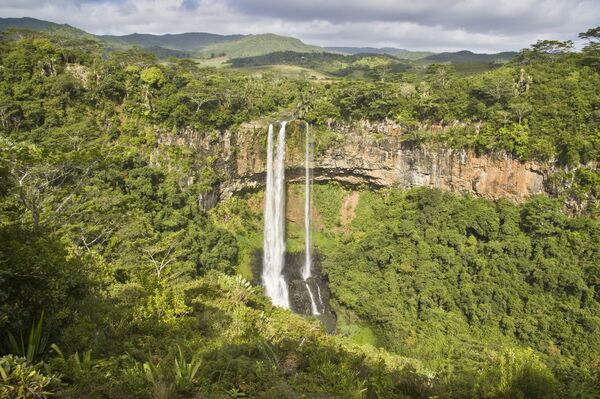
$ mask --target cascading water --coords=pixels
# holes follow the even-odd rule
[[[311,227],[311,195],[312,191],[311,164],[311,144],[308,124],[306,124],[305,143],[305,166],[304,211],[305,243],[305,254],[303,267],[294,267],[295,270],[287,270],[285,278],[284,273],[286,252],[285,243],[285,207],[286,203],[285,194],[285,148],[286,122],[282,122],[280,130],[275,143],[273,125],[269,125],[267,144],[266,183],[264,225],[263,260],[262,281],[267,295],[271,298],[274,305],[314,315],[322,315],[326,309],[322,299],[319,283],[312,274]],[[308,305],[307,300],[310,300],[310,310],[300,304],[304,298],[304,304]]]
[[[314,295],[308,282],[308,280],[311,276],[312,263],[311,250],[311,179],[310,170],[311,172],[310,142],[309,129],[308,124],[306,124],[305,145],[305,190],[304,213],[305,235],[305,261],[302,273],[302,276],[310,297],[311,305],[311,313],[314,315],[320,315]]]
[[[278,136],[275,157],[273,156],[274,150],[273,126],[269,124],[267,150],[267,173],[264,224],[263,267],[262,278],[266,293],[271,298],[274,305],[286,308],[290,307],[287,285],[282,272],[285,258],[285,170],[285,130],[286,122],[282,122]]]

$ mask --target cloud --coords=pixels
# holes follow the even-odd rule
[[[257,0],[46,0],[0,0],[0,15],[13,17],[28,16],[69,24],[97,34],[153,33],[157,34],[201,31],[228,34],[269,32],[293,36],[313,44],[355,46],[390,46],[420,50],[449,51],[463,49],[483,51],[518,50],[542,38],[572,39],[580,32],[597,25],[597,17],[600,13],[600,2],[596,0],[454,0],[293,0],[279,1]]]
[[[470,31],[500,31],[511,32],[515,30],[527,30],[559,26],[572,19],[586,19],[586,14],[580,14],[579,6],[600,12],[600,7],[596,0],[497,0],[492,2],[488,0],[421,0],[417,1],[409,0],[293,0],[275,2],[267,0],[227,0],[231,6],[248,13],[292,20],[326,20],[334,23],[379,21],[392,22],[410,22],[427,26],[439,26],[451,29],[461,28]],[[592,20],[595,16],[587,13],[587,19]]]

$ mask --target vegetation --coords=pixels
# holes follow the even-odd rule
[[[476,397],[503,398],[594,397],[600,386],[599,349],[600,231],[591,206],[583,217],[569,218],[560,211],[564,201],[597,202],[600,178],[597,171],[600,104],[597,33],[593,28],[581,35],[591,41],[582,52],[570,52],[570,42],[541,42],[521,52],[512,62],[484,74],[462,76],[450,65],[433,64],[420,72],[386,69],[364,79],[347,78],[325,82],[283,78],[267,73],[255,77],[230,69],[199,68],[193,61],[177,58],[159,64],[154,55],[138,48],[108,52],[99,41],[22,31],[7,33],[0,42],[0,348],[0,397],[41,398],[50,396],[66,398],[313,397]],[[566,165],[547,183],[566,198],[540,197],[522,205],[456,196],[431,190],[363,191],[353,217],[338,214],[347,193],[335,185],[316,186],[314,200],[319,215],[315,243],[321,253],[341,325],[337,334],[323,333],[320,323],[271,306],[261,289],[250,284],[253,258],[261,245],[261,192],[248,193],[217,204],[208,204],[219,183],[226,178],[225,149],[215,145],[238,133],[250,145],[264,146],[264,137],[238,127],[245,122],[282,116],[301,116],[317,126],[317,152],[344,139],[334,126],[369,121],[393,121],[402,127],[401,137],[408,141],[439,141],[454,147],[507,152],[519,157]],[[372,72],[389,57],[355,56],[352,63]]]
[[[560,204],[545,197],[538,197],[519,207],[504,201],[493,203],[486,200],[455,196],[428,189],[406,191],[362,192],[355,217],[347,228],[332,234],[330,226],[318,237],[317,244],[326,255],[324,266],[336,304],[368,324],[377,336],[376,342],[386,349],[405,356],[420,358],[428,368],[453,376],[482,369],[486,354],[499,362],[522,362],[540,368],[529,372],[541,378],[538,389],[550,383],[550,392],[562,392],[561,396],[574,396],[582,389],[592,392],[597,384],[599,352],[594,349],[600,344],[599,324],[598,268],[595,260],[600,252],[600,228],[596,222],[587,218],[570,219],[560,213]],[[339,211],[320,206],[325,221]],[[514,346],[534,348],[529,352],[512,352]],[[523,397],[547,397],[547,392],[538,396],[530,392]],[[532,356],[536,357],[537,366],[524,359]],[[519,397],[513,392],[495,396]],[[562,388],[557,389],[555,379],[561,380]]]
[[[351,55],[360,54],[389,54],[405,60],[417,60],[428,56],[434,54],[434,53],[426,51],[411,51],[409,50],[390,47],[377,48],[373,47],[326,47],[327,50],[331,52]]]
[[[302,53],[308,53],[323,52],[322,48],[315,46],[307,45],[298,39],[270,34],[262,34],[258,35],[251,35],[245,36],[238,40],[226,43],[212,45],[203,50],[201,54],[204,56],[211,56],[220,55],[232,58],[258,56],[273,52],[284,51],[290,51]]]
[[[401,75],[397,81],[376,82],[344,81],[338,84],[316,86],[307,98],[307,120],[319,124],[329,119],[348,121],[367,119],[373,121],[388,119],[394,120],[404,128],[409,139],[440,141],[459,148],[469,147],[479,151],[503,150],[525,159],[554,160],[567,165],[576,165],[598,159],[595,145],[600,126],[598,118],[600,71],[589,66],[591,58],[600,56],[596,50],[587,50],[583,53],[565,53],[553,54],[536,50],[524,50],[515,61],[495,70],[472,76],[459,76],[451,65],[433,64],[428,67],[422,80],[410,75]],[[423,128],[423,124],[436,125],[442,128],[434,131]]]
[[[517,56],[517,53],[513,52],[504,52],[493,54],[478,54],[468,51],[458,51],[460,52],[448,53],[449,52],[429,55],[423,59],[426,60],[438,63],[449,62],[457,63],[466,62],[476,62],[499,63],[509,61]]]
[[[386,55],[370,54],[346,55],[327,53],[304,53],[292,51],[287,51],[283,52],[274,52],[264,55],[251,57],[235,58],[230,61],[231,65],[236,68],[261,66],[277,64],[293,65],[308,68],[323,73],[338,77],[349,76],[365,76],[374,78],[379,80],[381,76],[387,73],[394,73],[406,71],[412,67],[406,63],[399,60],[394,57]]]
[[[0,358],[0,398],[23,399],[46,398],[52,395],[60,386],[60,379],[55,375],[46,375],[42,370],[42,364],[33,364],[24,358],[16,357],[12,355],[8,355]]]
[[[62,25],[32,18],[0,18],[0,33],[9,30],[25,30],[49,33],[57,37],[84,40],[90,40],[102,44],[109,51],[122,51],[134,48],[141,48],[154,54],[161,59],[176,58],[198,58],[202,59],[220,57],[230,58],[262,55],[275,51],[318,52],[326,51],[322,47],[308,45],[294,38],[271,34],[253,35],[223,35],[200,32],[161,35],[143,34],[133,34],[120,36],[104,35],[99,36],[91,34],[66,24]]]

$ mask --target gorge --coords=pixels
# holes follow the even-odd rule
[[[556,52],[559,42],[536,43],[505,64],[437,64],[397,61],[392,56],[296,54],[291,58],[305,66],[214,66],[224,60],[217,51],[200,66],[197,59],[156,58],[140,49],[114,48],[75,37],[17,30],[2,35],[0,53],[0,399],[33,387],[38,397],[107,399],[268,398],[594,398],[600,386],[600,151],[600,55],[595,41],[580,51]],[[595,39],[599,28],[581,34]],[[274,53],[266,61],[282,60]]]
[[[323,131],[314,132],[316,147],[312,171],[314,182],[335,181],[345,185],[379,188],[386,187],[428,187],[495,200],[505,198],[515,202],[522,202],[537,194],[549,193],[545,183],[548,176],[555,169],[553,165],[531,161],[523,162],[505,153],[499,152],[479,155],[470,150],[450,148],[442,144],[430,143],[419,144],[406,141],[395,125],[384,125],[374,129],[366,123],[336,126],[329,133],[334,139],[324,145],[322,139]],[[182,146],[192,148],[201,158],[215,157],[215,166],[221,176],[220,181],[210,190],[202,194],[199,199],[203,207],[211,208],[222,198],[226,198],[232,194],[264,187],[266,180],[266,143],[264,139],[266,126],[259,123],[242,125],[237,131],[225,131],[216,137],[195,130],[187,129],[176,133],[161,131],[157,132],[157,140],[159,144],[170,146]],[[304,182],[304,149],[299,140],[289,143],[285,158],[286,182]],[[295,137],[299,135],[297,122],[291,122]],[[379,138],[377,134],[382,129],[387,136]]]
[[[205,209],[210,209],[220,201],[234,194],[246,191],[265,189],[263,253],[262,267],[256,270],[255,282],[264,285],[266,293],[276,305],[307,315],[319,315],[327,310],[328,286],[318,267],[313,272],[311,250],[311,180],[320,183],[331,181],[353,188],[412,187],[430,187],[463,194],[469,194],[494,200],[505,198],[515,202],[522,202],[535,195],[545,192],[544,180],[550,169],[546,166],[533,162],[521,162],[505,154],[478,155],[471,151],[451,149],[438,144],[416,144],[404,141],[401,133],[392,125],[372,127],[367,123],[351,126],[340,126],[333,129],[334,139],[326,148],[321,145],[323,131],[315,131],[314,143],[310,142],[308,125],[298,120],[282,123],[276,138],[271,125],[254,124],[242,126],[237,132],[226,131],[218,137],[208,137],[194,131],[179,132],[177,139],[167,134],[158,136],[161,144],[191,147],[200,157],[213,156],[223,179],[209,191],[201,194],[199,200]],[[288,254],[285,246],[286,188],[288,184],[304,184],[303,206],[304,246],[303,254]],[[311,162],[311,143],[319,149]],[[383,130],[386,134],[385,139],[378,138],[377,133]]]

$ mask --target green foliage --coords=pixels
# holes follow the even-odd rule
[[[233,41],[228,42],[211,44],[201,51],[201,55],[205,57],[224,56],[229,58],[258,56],[269,53],[281,51],[289,51],[302,53],[319,52],[323,52],[322,48],[305,44],[298,39],[290,37],[280,36],[273,34],[258,34],[245,36]]]
[[[600,273],[598,265],[600,234],[596,220],[567,217],[560,211],[561,201],[539,196],[522,205],[457,197],[432,190],[363,192],[354,218],[339,218],[347,191],[335,185],[315,185],[315,242],[323,256],[336,310],[347,315],[337,336],[323,333],[318,323],[272,307],[260,288],[250,285],[255,252],[262,245],[261,192],[230,198],[208,211],[228,172],[225,157],[240,155],[237,147],[227,150],[214,143],[260,142],[237,126],[259,118],[294,115],[315,123],[315,157],[345,139],[340,124],[393,120],[401,124],[396,134],[404,141],[440,141],[453,147],[507,152],[524,159],[556,160],[567,165],[587,164],[552,177],[548,183],[558,188],[570,184],[569,199],[596,201],[600,191],[597,171],[599,79],[594,31],[586,33],[591,42],[582,53],[568,52],[568,43],[540,43],[504,66],[470,77],[444,64],[406,73],[402,64],[388,57],[366,56],[339,58],[311,54],[306,60],[285,52],[271,57],[292,57],[288,62],[331,63],[340,74],[366,78],[319,82],[196,67],[195,63],[175,60],[159,65],[153,55],[139,49],[103,54],[97,47],[39,34],[6,36],[0,47],[0,330],[18,332],[32,324],[28,341],[11,340],[24,357],[45,359],[45,366],[10,357],[2,359],[3,389],[9,397],[27,385],[41,398],[59,390],[62,397],[117,398],[178,397],[448,397],[543,397],[591,392],[598,386]],[[57,344],[54,359],[42,351],[46,337]],[[252,37],[261,49],[274,38]],[[62,374],[65,387],[43,369]],[[44,310],[44,332],[38,316]]]
[[[531,349],[523,350],[505,350],[504,352],[491,354],[490,358],[484,369],[480,378],[481,382],[477,387],[477,396],[487,398],[548,398],[559,397],[557,381],[549,369]]]
[[[9,355],[0,358],[0,398],[5,399],[44,399],[54,395],[60,387],[61,382],[57,375],[50,374],[45,374],[42,370],[42,364],[35,365],[28,362],[25,358]]]
[[[402,355],[423,359],[429,367],[459,375],[467,382],[464,371],[484,367],[480,355],[484,349],[496,350],[512,343],[532,347],[539,362],[550,365],[568,358],[578,359],[569,367],[585,374],[590,362],[600,355],[589,346],[588,342],[599,342],[597,313],[600,303],[594,298],[598,282],[595,258],[600,250],[598,246],[600,230],[597,223],[588,219],[570,219],[560,212],[560,201],[538,196],[520,207],[501,201],[496,204],[480,199],[462,198],[432,190],[416,189],[405,192],[390,190],[377,193],[363,192],[354,218],[348,229],[329,236],[327,242],[316,240],[325,256],[324,269],[329,280],[333,298],[343,312],[350,311],[358,317],[352,324],[366,323],[374,332],[380,345]],[[557,390],[550,369],[546,371],[510,371],[510,373],[533,373],[519,381],[531,380],[531,385],[518,387],[511,382],[489,397],[541,397]],[[562,377],[563,388],[575,385],[575,378]],[[350,325],[341,331],[346,335],[357,335]],[[517,362],[534,364],[533,360],[519,352],[525,358]],[[584,379],[588,387],[595,383],[592,377]],[[496,377],[486,376],[486,382],[493,385]]]
[[[268,65],[292,65],[311,69],[334,76],[341,77],[355,75],[362,73],[360,76],[374,78],[377,80],[384,78],[386,74],[404,72],[412,67],[405,62],[389,55],[367,54],[346,55],[330,53],[316,52],[311,53],[291,51],[276,51],[262,55],[249,57],[233,58],[230,62],[232,66],[237,68],[265,66]]]
[[[175,325],[179,322],[183,316],[191,310],[186,304],[184,299],[183,292],[175,288],[159,284],[152,294],[148,296],[145,303],[139,305],[134,311],[132,322],[146,325],[149,323],[156,323],[168,325]]]
[[[74,372],[79,373],[83,373],[91,371],[98,363],[92,360],[92,349],[85,352],[80,356],[78,352],[76,352],[69,357],[65,358],[64,354],[56,344],[52,344],[51,349],[58,355],[60,360],[64,362],[70,362]]]
[[[140,78],[146,83],[151,86],[158,88],[160,88],[166,81],[165,77],[162,71],[157,67],[151,67],[141,71]]]
[[[192,357],[192,359],[188,362],[186,359],[184,354],[179,346],[177,346],[178,350],[178,357],[174,361],[174,368],[177,384],[181,386],[188,386],[193,385],[196,381],[201,365],[201,360],[196,357]]]
[[[313,186],[313,201],[317,209],[319,209],[319,214],[321,221],[326,228],[330,229],[340,227],[340,210],[342,206],[342,202],[345,192],[340,186],[333,184],[317,184]]]
[[[12,333],[8,332],[9,351],[13,354],[26,359],[26,361],[32,363],[34,360],[38,360],[39,356],[45,355],[48,337],[44,333],[43,324],[44,315],[43,310],[38,321],[31,326],[27,340],[26,342],[21,333],[20,338],[18,341]]]
[[[400,122],[407,140],[419,134],[427,141],[439,141],[460,148],[471,148],[481,151],[505,151],[525,160],[557,161],[565,165],[573,165],[598,159],[597,144],[598,125],[597,111],[599,98],[600,76],[597,67],[597,51],[591,48],[580,53],[569,52],[569,42],[546,41],[522,51],[516,59],[496,69],[468,76],[456,74],[452,65],[434,64],[428,65],[420,76],[406,74],[381,82],[370,82],[343,80],[332,85],[315,85],[304,100],[308,107],[306,116],[309,121],[320,124],[330,123],[331,118],[348,122],[364,119],[375,121],[394,119]],[[432,125],[442,127],[442,132],[426,128]]]
[[[54,235],[38,232],[33,232],[29,229],[16,226],[0,226],[0,240],[3,244],[0,248],[0,301],[0,325],[4,331],[23,331],[30,323],[34,326],[41,309],[64,320],[76,306],[75,297],[83,292],[88,286],[86,275],[78,272],[78,263],[73,259],[68,259],[65,247]],[[57,327],[51,322],[48,326],[52,330]]]

